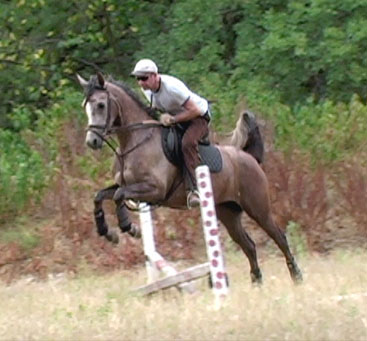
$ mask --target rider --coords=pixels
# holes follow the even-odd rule
[[[198,152],[198,141],[207,135],[209,131],[208,125],[211,118],[208,101],[190,90],[182,81],[175,77],[158,73],[157,65],[151,59],[141,59],[135,66],[132,75],[135,76],[149,102],[151,107],[164,112],[159,119],[163,125],[168,126],[175,124],[179,124],[184,130],[182,141],[182,148],[185,166],[184,168],[188,207],[195,207],[200,205],[195,176],[195,169],[200,163]]]

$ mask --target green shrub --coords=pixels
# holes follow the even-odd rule
[[[7,217],[15,215],[22,210],[27,202],[31,199],[39,199],[41,191],[45,186],[44,179],[45,175],[45,171],[41,157],[39,153],[28,146],[21,136],[12,132],[0,130],[0,193],[3,193],[0,197],[0,222]]]
[[[76,123],[81,124],[84,111],[80,108],[81,94],[69,89],[64,89],[53,106],[46,110],[35,110],[31,111],[22,105],[10,114],[13,130],[0,129],[0,193],[0,223],[15,216],[22,211],[30,200],[37,200],[41,198],[43,190],[50,184],[54,173],[57,168],[56,159],[63,139],[60,135],[60,130],[64,122],[77,117]],[[32,118],[36,117],[35,122]]]
[[[358,149],[362,148],[367,137],[367,122],[365,119],[367,112],[366,106],[360,102],[356,95],[348,104],[339,103],[335,104],[330,101],[326,101],[320,104],[316,105],[311,104],[302,106],[292,111],[282,111],[277,119],[278,144],[281,148],[286,149],[296,146],[302,150],[309,152],[315,162],[328,163],[343,159],[354,153]]]
[[[31,250],[40,244],[41,238],[37,230],[26,225],[24,221],[17,221],[14,228],[14,226],[1,231],[0,240],[3,243],[16,243],[20,245],[22,249],[26,251]]]
[[[367,121],[365,118],[367,114],[367,106],[363,104],[357,95],[353,96],[349,103],[335,103],[331,101],[325,101],[315,105],[311,100],[306,104],[296,106],[292,108],[279,102],[275,94],[268,92],[261,88],[261,84],[254,82],[251,90],[246,92],[247,94],[246,99],[249,104],[250,109],[253,108],[265,118],[273,123],[275,130],[276,143],[277,147],[286,152],[288,151],[299,150],[310,155],[313,162],[320,164],[329,164],[350,157],[358,151],[362,151],[367,137]]]

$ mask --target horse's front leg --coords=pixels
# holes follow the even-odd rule
[[[115,202],[123,200],[129,199],[137,201],[146,202],[159,201],[164,200],[165,194],[164,189],[157,185],[150,182],[140,182],[138,183],[132,184],[122,187],[118,188],[114,195],[113,199]]]
[[[112,200],[116,191],[119,187],[119,185],[115,184],[101,190],[95,195],[94,202],[94,215],[98,233],[100,236],[104,236],[108,240],[114,243],[118,243],[118,238],[117,234],[109,231],[107,223],[105,217],[103,207],[103,201],[108,200]]]
[[[141,231],[139,227],[130,220],[130,217],[125,203],[123,199],[117,199],[119,200],[115,200],[116,208],[116,213],[118,221],[118,224],[122,233],[127,233],[130,235],[135,238],[141,238]]]
[[[109,241],[117,244],[119,240],[118,234],[114,231],[110,231],[107,223],[105,219],[103,208],[103,200],[113,200],[116,190],[120,188],[117,184],[111,186],[101,190],[96,195],[94,201],[94,213],[98,234],[105,237]],[[117,217],[119,222],[119,226],[122,232],[126,232],[133,237],[140,238],[141,236],[140,230],[138,226],[134,224],[130,221],[126,207],[124,202],[115,201],[116,205],[116,209]]]
[[[155,186],[150,184],[146,182],[141,182],[143,183],[134,184],[121,187],[115,192],[113,199],[116,204],[116,212],[118,220],[119,226],[122,232],[127,232],[131,235],[135,237],[140,237],[141,233],[139,229],[135,224],[131,222],[124,200],[129,199],[137,201],[147,202],[152,201],[152,198],[159,198],[159,191]]]

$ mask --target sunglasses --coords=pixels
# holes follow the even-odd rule
[[[138,81],[145,81],[150,77],[148,76],[137,76],[136,79]]]

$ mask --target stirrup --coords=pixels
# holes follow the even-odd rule
[[[198,191],[196,190],[192,191],[190,191],[187,196],[187,207],[190,209],[195,207],[199,207],[200,205],[200,195]]]

